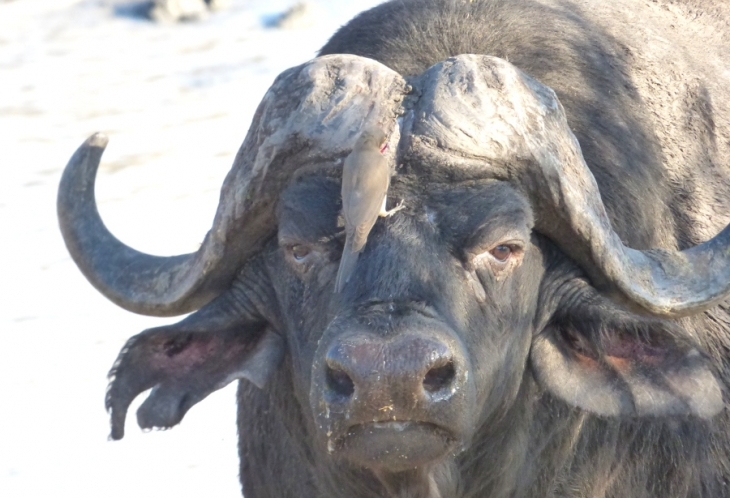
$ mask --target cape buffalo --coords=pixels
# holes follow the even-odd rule
[[[79,268],[104,295],[127,310],[150,315],[193,313],[178,324],[147,330],[129,340],[112,369],[107,401],[114,439],[122,438],[127,407],[137,394],[154,388],[137,413],[140,427],[171,427],[209,393],[239,378],[238,409],[242,485],[245,497],[730,497],[730,437],[726,389],[730,383],[730,314],[725,300],[730,293],[730,62],[730,5],[718,0],[394,0],[359,15],[335,34],[315,59],[281,74],[264,97],[224,185],[214,224],[197,253],[168,257],[149,256],[125,246],[106,230],[94,205],[94,178],[107,138],[95,134],[72,156],[59,188],[58,211],[64,239]],[[342,293],[333,290],[344,241],[340,191],[341,167],[363,128],[381,127],[389,137],[385,154],[391,168],[390,206],[403,199],[404,210],[376,222]]]

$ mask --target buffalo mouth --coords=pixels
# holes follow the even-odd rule
[[[390,420],[358,424],[349,427],[343,435],[329,441],[328,446],[329,453],[337,453],[357,464],[370,468],[375,468],[389,472],[396,472],[421,466],[442,459],[456,448],[459,439],[450,431],[433,423],[414,421],[394,421]]]

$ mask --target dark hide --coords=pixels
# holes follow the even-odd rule
[[[348,285],[337,295],[332,290],[344,239],[338,219],[340,182],[335,168],[312,169],[294,180],[282,194],[277,215],[278,236],[241,270],[229,291],[178,324],[145,332],[129,342],[113,371],[109,397],[115,437],[120,437],[127,406],[135,395],[156,385],[139,415],[142,426],[173,426],[194,403],[231,380],[242,378],[238,391],[241,476],[245,497],[637,497],[730,497],[730,429],[724,395],[730,380],[730,315],[723,305],[697,316],[670,321],[637,314],[606,298],[554,244],[532,230],[536,217],[522,192],[502,181],[470,181],[457,175],[435,181],[414,175],[414,164],[403,163],[392,180],[390,201],[405,200],[405,210],[376,223]],[[614,227],[628,247],[684,248],[715,234],[728,220],[730,139],[726,60],[717,56],[730,38],[725,4],[708,7],[690,2],[580,2],[406,0],[389,2],[357,17],[334,36],[320,54],[348,53],[375,58],[406,76],[416,76],[434,63],[461,52],[502,56],[556,91],[595,178]],[[393,346],[416,331],[449,347],[458,388],[444,409],[415,398],[410,407],[385,380],[362,396],[376,401],[387,390],[393,403],[356,408],[356,401],[334,402],[327,396],[347,391],[347,376],[332,384],[330,352],[351,336],[392,356],[387,365],[411,369],[407,353],[398,358]],[[409,467],[383,454],[368,462],[351,431],[370,428],[375,448],[388,440],[400,459],[417,459],[423,439],[438,456]],[[386,424],[392,419],[425,422],[439,430],[418,428],[414,441],[402,444],[412,428]],[[511,255],[503,265],[489,254],[498,245],[509,245]],[[638,22],[654,27],[637,36]]]
[[[337,325],[364,315],[369,327],[395,335],[404,333],[416,307],[425,306],[438,321],[457,333],[471,359],[470,377],[477,386],[475,395],[462,405],[465,412],[474,414],[466,432],[501,419],[520,392],[531,334],[514,334],[514,330],[530,331],[543,264],[539,251],[529,250],[531,219],[529,208],[510,187],[500,182],[489,181],[460,186],[420,184],[417,179],[398,176],[391,188],[393,199],[405,199],[407,215],[376,224],[353,277],[353,285],[346,286],[342,300],[333,299],[332,285],[343,238],[335,238],[339,182],[320,178],[306,179],[292,186],[282,197],[279,238],[288,241],[272,255],[270,265],[277,269],[274,287],[279,289],[278,302],[286,310],[288,347],[287,366],[272,383],[292,388],[298,403],[292,403],[292,397],[252,391],[242,386],[246,399],[240,415],[241,431],[256,416],[247,409],[265,402],[265,411],[283,414],[256,422],[267,425],[255,433],[299,434],[297,438],[278,441],[276,446],[254,437],[241,440],[244,470],[244,494],[248,496],[286,496],[287,481],[275,483],[262,462],[292,454],[309,455],[308,460],[286,461],[287,468],[300,467],[296,474],[310,474],[316,488],[310,496],[384,496],[398,488],[396,496],[437,496],[435,488],[444,496],[453,496],[459,483],[454,461],[450,458],[436,465],[395,474],[379,471],[371,473],[328,451],[327,442],[320,440],[308,398],[317,381],[312,365],[321,362],[318,350],[348,330]],[[490,244],[496,228],[509,228],[515,241],[521,236],[526,249],[522,263],[514,272],[515,278],[499,280],[486,271],[465,272],[461,265],[473,248]],[[294,239],[313,248],[308,261],[295,262],[285,249]],[[330,309],[328,315],[308,313],[309,309]],[[379,303],[387,304],[393,312],[383,314]],[[483,286],[484,294],[473,293],[475,286]],[[473,439],[469,434],[464,434],[461,445]],[[329,233],[324,230],[324,220],[329,220]],[[489,334],[468,332],[489,329]]]

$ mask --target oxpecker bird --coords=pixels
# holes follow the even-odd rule
[[[379,216],[389,216],[402,208],[402,202],[390,211],[386,210],[387,193],[390,181],[390,168],[383,154],[387,137],[385,133],[380,127],[369,127],[362,132],[352,151],[344,161],[342,177],[342,206],[345,223],[346,239],[335,284],[335,292],[341,292],[353,272],[359,253],[365,245],[369,234]]]

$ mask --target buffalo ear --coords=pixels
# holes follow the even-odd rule
[[[602,416],[673,416],[692,415],[707,419],[715,415],[723,408],[722,390],[709,361],[690,341],[676,323],[632,314],[603,299],[589,303],[584,302],[564,312],[533,339],[530,356],[531,366],[535,377],[540,385],[555,396],[572,405]]]
[[[238,379],[248,379],[261,389],[281,362],[285,352],[284,340],[264,324],[258,323],[212,331],[199,327],[205,323],[190,323],[192,316],[177,324],[147,330],[130,339],[123,348],[110,374],[110,384],[107,391],[106,404],[111,416],[112,431],[111,438],[117,440],[123,437],[126,414],[130,404],[137,395],[152,387],[150,395],[140,407],[137,414],[139,426],[144,429],[171,427],[179,423],[190,408],[213,392]]]

